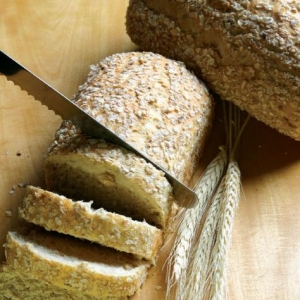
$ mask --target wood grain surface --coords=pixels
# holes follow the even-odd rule
[[[242,138],[239,160],[242,173],[242,197],[235,221],[228,271],[228,299],[277,299],[300,300],[300,143],[287,138],[252,118]],[[103,0],[52,0],[46,1],[24,0],[0,0],[0,48],[15,58],[67,96],[73,95],[79,86],[85,79],[90,65],[113,53],[133,50],[137,49],[126,34],[125,25],[125,15],[128,2],[120,0],[107,1]],[[4,78],[0,75],[0,164],[1,168],[0,185],[0,243],[4,244],[6,231],[17,226],[17,209],[24,190],[14,185],[26,183],[43,186],[43,172],[42,168],[43,156],[53,137],[55,131],[60,123],[60,118]],[[170,243],[161,250],[159,262],[150,272],[149,276],[140,293],[132,298],[144,300],[164,299],[164,263]],[[217,113],[212,135],[207,145],[197,177],[216,153],[219,145],[222,141],[222,123]],[[0,249],[0,260],[4,261],[4,252]],[[10,218],[7,214],[8,210],[13,214]]]

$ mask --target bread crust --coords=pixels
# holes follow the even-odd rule
[[[22,273],[16,271],[8,266],[4,266],[0,272],[0,299],[21,300],[39,300],[43,299],[52,300],[65,300],[69,299],[76,300],[124,300],[129,299],[126,297],[102,297],[98,295],[96,297],[64,289],[33,278],[31,278]]]
[[[300,63],[299,39],[300,33],[299,3],[294,0],[260,1],[212,0],[201,1],[193,0],[189,1],[173,0],[154,1],[150,0],[131,0],[128,8],[126,24],[128,33],[132,40],[144,50],[157,52],[169,57],[183,61],[199,75],[213,91],[220,95],[223,99],[231,101],[261,121],[276,129],[280,132],[300,141]]]
[[[47,229],[74,236],[75,237],[97,243],[103,246],[110,247],[120,251],[133,254],[139,258],[145,259],[155,263],[157,253],[162,244],[162,230],[143,222],[135,221],[128,217],[121,215],[109,212],[101,208],[96,210],[91,208],[91,202],[73,201],[63,196],[32,186],[27,186],[26,190],[26,194],[22,201],[22,206],[19,210],[19,216],[23,219],[27,221],[43,227]]]
[[[98,245],[88,245],[82,241],[73,239],[69,237],[37,230],[28,234],[22,234],[18,232],[8,232],[5,248],[6,260],[6,266],[28,278],[35,279],[60,288],[94,297],[101,295],[101,297],[124,297],[133,295],[140,288],[146,277],[149,263],[139,260],[134,259],[134,257],[106,248],[102,248]]]
[[[130,52],[128,53],[118,53],[106,58],[92,66],[86,82],[80,86],[78,92],[73,100],[79,106],[122,138],[138,149],[181,181],[188,184],[198,163],[198,159],[201,155],[212,124],[213,112],[213,100],[205,85],[197,79],[195,75],[187,69],[183,63],[168,59],[158,54],[143,52]]]

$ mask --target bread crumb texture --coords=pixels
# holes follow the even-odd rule
[[[168,59],[158,54],[143,52],[131,52],[127,53],[118,53],[106,58],[99,63],[92,66],[86,82],[80,86],[78,92],[73,101],[88,113],[123,139],[138,149],[181,181],[188,183],[193,173],[198,156],[201,154],[210,128],[213,111],[213,101],[204,84],[198,80],[194,74],[187,70],[183,63]]]
[[[247,1],[225,0],[215,1],[183,0],[167,0],[161,1],[145,0],[141,1],[131,0],[128,8],[126,20],[127,31],[132,40],[144,50],[157,52],[168,57],[184,61],[191,68],[204,80],[210,88],[224,99],[231,101],[261,121],[296,140],[300,140],[300,53],[299,49],[300,37],[300,2],[293,0],[277,0],[273,1],[263,0]]]
[[[96,297],[100,295],[102,297],[113,297],[120,298],[132,295],[140,288],[146,277],[149,263],[136,259],[132,256],[117,251],[113,249],[106,248],[91,244],[88,247],[85,242],[61,235],[37,230],[25,235],[17,232],[8,232],[5,251],[7,260],[6,267],[20,274],[26,278],[37,280],[46,285],[52,285],[61,289],[65,289],[71,292]]]
[[[128,253],[132,253],[138,257],[146,259],[155,262],[157,253],[162,244],[162,230],[148,224],[149,223],[135,221],[128,217],[107,211],[102,208],[94,210],[91,206],[92,202],[74,201],[63,196],[32,186],[27,186],[25,196],[22,202],[22,206],[19,210],[19,214],[21,218],[27,221],[43,227],[47,229],[74,236],[75,237],[87,240]]]

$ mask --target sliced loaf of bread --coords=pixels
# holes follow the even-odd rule
[[[135,221],[128,217],[106,211],[102,208],[95,210],[91,207],[92,202],[74,201],[65,197],[42,189],[37,187],[27,186],[25,196],[22,201],[22,206],[19,210],[19,216],[26,221],[39,225],[49,230],[71,235],[75,237],[87,240],[128,253],[131,253],[140,258],[149,260],[153,263],[155,263],[157,253],[162,244],[162,230],[143,222]]]
[[[76,293],[80,293],[94,297],[107,297],[122,298],[133,295],[139,289],[146,278],[149,263],[142,260],[135,259],[133,256],[94,244],[90,244],[67,236],[38,229],[27,233],[13,232],[8,233],[5,247],[6,261],[6,266],[23,277],[25,278],[34,279],[47,284]]]
[[[20,295],[21,289],[25,290],[23,299],[39,299],[51,295],[48,299],[99,300],[124,300],[138,291],[146,278],[148,269],[162,243],[162,230],[166,230],[174,207],[172,187],[162,172],[133,153],[105,141],[86,136],[68,120],[63,122],[45,156],[44,167],[47,191],[29,186],[20,213],[22,219],[45,227],[49,232],[39,227],[29,233],[8,232],[5,248],[7,261],[0,276],[0,287],[4,287],[6,295]],[[79,106],[122,138],[137,148],[180,180],[188,184],[198,163],[198,159],[202,152],[212,124],[213,110],[213,100],[205,86],[183,64],[153,53],[133,52],[116,54],[91,67],[91,72],[73,100]],[[103,247],[86,239],[107,246]]]

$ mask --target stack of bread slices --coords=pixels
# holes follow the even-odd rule
[[[28,185],[18,213],[25,227],[13,232],[8,232],[5,247],[6,261],[0,273],[1,295],[6,299],[115,299],[126,299],[137,292],[145,281],[149,267],[155,265],[158,253],[163,243],[167,228],[173,216],[174,206],[172,187],[162,172],[139,156],[116,145],[86,136],[70,121],[63,121],[44,159],[46,189]],[[92,67],[86,82],[81,86],[73,101],[120,136],[138,148],[185,183],[189,182],[202,152],[212,123],[213,101],[206,88],[182,63],[167,59],[160,55],[146,52],[119,53],[109,57]]]

